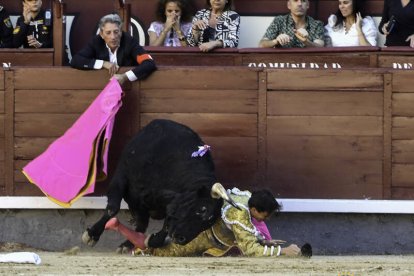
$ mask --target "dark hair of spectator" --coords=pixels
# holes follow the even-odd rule
[[[277,213],[281,210],[281,206],[277,201],[273,195],[269,190],[264,189],[262,190],[254,191],[251,196],[248,202],[249,209],[254,207],[260,212],[266,212],[269,214],[271,214],[275,212]]]
[[[353,9],[352,14],[356,16],[356,13],[361,12],[361,16],[364,17],[361,11],[361,1],[359,0],[352,0],[352,5]],[[337,18],[337,23],[336,21],[335,27],[340,26],[342,26],[345,19],[345,18],[342,14],[339,8],[335,14]],[[356,21],[356,18],[355,19]]]
[[[232,6],[232,0],[227,0],[224,8],[225,12],[227,10],[230,10]],[[207,6],[211,8],[211,5],[210,0],[206,0],[206,2]]]
[[[194,7],[191,0],[159,0],[156,14],[157,18],[160,22],[164,22],[166,21],[166,17],[165,13],[167,4],[171,2],[172,2],[176,3],[179,8],[181,9],[181,13],[180,22],[191,22],[194,11]]]

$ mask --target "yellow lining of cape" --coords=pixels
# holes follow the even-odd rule
[[[35,185],[46,195],[48,199],[57,204],[65,208],[69,208],[74,202],[84,195],[85,191],[91,186],[93,182],[92,179],[96,179],[97,167],[96,165],[91,168],[91,164],[95,164],[97,163],[92,161],[96,160],[96,159],[98,155],[96,154],[97,140],[101,138],[104,128],[99,132],[97,137],[94,141],[92,149],[92,153],[90,157],[89,165],[90,169],[88,175],[86,183],[83,187],[79,192],[77,196],[68,202],[66,202],[60,201],[53,197],[49,195],[39,187],[27,173],[23,170],[22,169],[22,173],[26,176],[30,183]],[[103,153],[107,145],[107,139],[104,139],[102,150]]]

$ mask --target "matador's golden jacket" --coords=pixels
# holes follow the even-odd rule
[[[161,248],[149,248],[144,251],[138,249],[134,254],[148,254],[154,256],[198,256],[203,255],[212,256],[239,255],[259,257],[264,256],[276,256],[280,255],[281,246],[264,246],[259,243],[259,239],[264,239],[252,223],[248,205],[248,201],[251,195],[250,191],[241,191],[235,187],[229,192],[233,199],[242,210],[238,210],[226,202],[223,206],[221,212],[222,216],[211,228],[201,233],[191,242],[184,246],[173,243]]]

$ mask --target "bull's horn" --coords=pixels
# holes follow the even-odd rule
[[[240,208],[228,194],[223,186],[219,183],[215,183],[212,187],[211,192],[211,196],[214,198],[222,198],[232,205],[233,206],[238,209],[241,210]]]

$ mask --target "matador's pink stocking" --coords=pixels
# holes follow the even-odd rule
[[[145,241],[146,237],[145,234],[138,232],[132,230],[127,227],[121,223],[119,221],[117,218],[112,218],[106,223],[105,228],[105,230],[113,230],[118,232],[131,242],[134,246],[144,250],[146,249]]]

